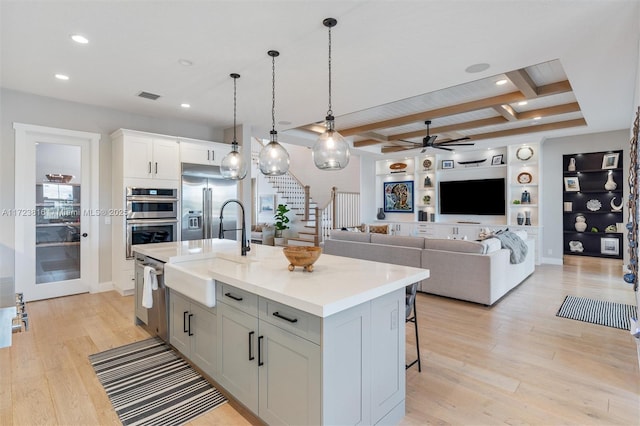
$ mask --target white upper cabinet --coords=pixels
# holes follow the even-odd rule
[[[123,171],[124,177],[133,178],[179,179],[180,175],[179,146],[176,139],[158,137],[154,135],[130,134],[125,134],[123,140]]]
[[[231,151],[231,146],[232,145],[214,142],[195,142],[180,140],[180,161],[184,163],[188,163],[220,166],[222,160],[227,153]]]

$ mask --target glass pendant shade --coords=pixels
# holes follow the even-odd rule
[[[247,163],[243,159],[241,155],[238,151],[238,145],[235,141],[232,145],[232,150],[223,159],[221,163],[220,169],[222,177],[226,179],[237,180],[243,180],[247,173]]]
[[[288,152],[277,142],[277,132],[271,131],[271,141],[261,149],[259,156],[259,167],[262,174],[269,176],[276,176],[285,174],[289,170],[290,161]]]
[[[334,122],[332,116],[331,119],[327,118],[326,129],[320,136],[313,147],[312,154],[314,162],[317,168],[324,170],[339,170],[343,169],[349,164],[350,154],[349,146],[343,136],[334,130]]]

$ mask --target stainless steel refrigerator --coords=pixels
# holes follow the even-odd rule
[[[187,163],[182,163],[181,202],[181,240],[192,240],[212,238],[218,238],[220,209],[225,200],[237,198],[237,181],[222,179],[219,166],[212,166]],[[229,204],[224,210],[223,226],[224,230],[233,230],[237,228],[237,209],[235,204]],[[225,239],[236,239],[237,231],[227,231],[223,233]]]

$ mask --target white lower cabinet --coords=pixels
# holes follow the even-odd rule
[[[262,318],[267,315],[266,308],[274,306],[274,302],[260,303],[259,309],[257,296],[218,282],[220,290],[218,296],[219,320],[218,324],[219,346],[219,383],[268,424],[321,424],[321,408],[320,345],[279,327]],[[320,318],[280,305],[271,315],[276,314],[273,321],[282,321],[285,328],[312,322],[319,322]]]
[[[202,314],[202,306],[172,291],[170,296],[171,316],[171,344],[209,374],[224,389],[266,423],[272,425],[284,424],[297,425],[398,424],[405,414],[405,375],[404,338],[405,292],[404,288],[322,318],[218,281],[216,285],[216,304],[212,320],[203,331],[211,337],[199,338]],[[202,367],[214,357],[217,369]]]
[[[208,308],[183,296],[171,290],[170,295],[170,343],[181,353],[214,379],[218,377],[217,362],[217,317],[216,308]]]

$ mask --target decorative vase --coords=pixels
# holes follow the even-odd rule
[[[617,184],[613,179],[613,175],[614,174],[610,173],[608,174],[608,178],[604,186],[606,190],[611,191],[616,189],[617,185]]]
[[[525,213],[525,218],[524,225],[529,226],[531,226],[531,211],[527,210],[523,213]]]
[[[576,219],[575,225],[574,225],[576,230],[579,232],[583,232],[586,230],[587,226],[586,220],[584,216],[578,216]]]
[[[576,158],[570,158],[569,163],[567,170],[570,171],[574,171],[576,170],[575,159]]]
[[[523,213],[522,212],[518,212],[517,215],[517,224],[519,225],[523,225],[525,220],[525,217]]]
[[[381,220],[385,218],[386,217],[384,211],[383,213],[383,208],[379,208],[378,211],[377,215],[377,219]]]
[[[429,176],[426,176],[424,180],[424,187],[430,187],[432,186],[432,182]]]
[[[531,202],[531,200],[530,193],[526,190],[524,190],[521,195],[521,203],[523,204],[527,204]]]

